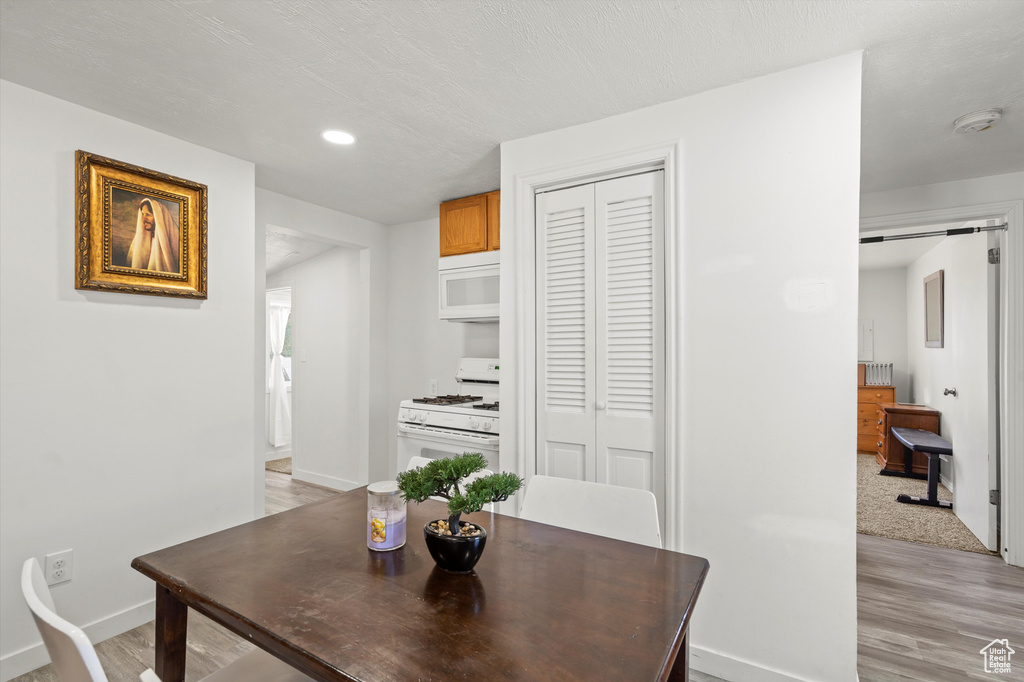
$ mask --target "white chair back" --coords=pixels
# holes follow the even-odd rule
[[[412,456],[405,470],[409,470],[422,467],[426,465],[433,460],[430,458],[419,456]]]
[[[463,489],[472,482],[480,478],[488,476],[493,474],[493,471],[487,469],[483,469],[466,476],[462,481],[462,487]]]
[[[108,682],[92,644],[83,631],[56,615],[53,600],[38,562],[35,558],[29,558],[23,565],[21,581],[23,594],[58,676],[62,682]]]
[[[649,491],[598,483],[539,475],[534,475],[528,482],[523,498],[520,517],[524,519],[658,548],[662,547],[656,497]]]

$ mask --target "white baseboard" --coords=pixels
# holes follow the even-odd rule
[[[265,453],[265,462],[267,462],[292,456],[291,446],[283,447],[279,450],[267,450]]]
[[[690,668],[728,681],[759,682],[816,682],[806,678],[764,667],[760,665],[691,645],[690,650]]]
[[[298,480],[342,491],[348,491],[366,484],[357,482],[298,469],[293,466],[292,477],[294,480]]]
[[[95,644],[133,629],[155,619],[155,600],[150,600],[136,606],[94,622],[82,628],[91,642]],[[42,642],[37,644],[7,655],[0,658],[0,680],[5,682],[50,663],[50,658]]]
[[[939,482],[952,492],[955,492],[953,485],[949,479],[940,473]]]

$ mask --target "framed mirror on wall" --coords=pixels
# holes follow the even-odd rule
[[[929,348],[942,348],[944,337],[944,271],[940,270],[924,278],[925,346]]]

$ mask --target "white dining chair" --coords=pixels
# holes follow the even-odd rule
[[[57,674],[62,682],[107,682],[107,678],[92,644],[84,632],[56,614],[52,597],[38,562],[35,558],[30,558],[23,565],[21,582],[23,594]]]
[[[21,581],[23,595],[31,612],[58,677],[63,682],[109,682],[91,642],[82,630],[56,614],[53,599],[37,560],[31,557],[23,565]],[[313,682],[309,677],[262,650],[256,649],[203,679],[202,682]],[[142,682],[160,682],[159,678],[150,668],[139,675]]]
[[[422,467],[434,460],[430,458],[419,456],[412,456],[405,470],[409,470]]]
[[[656,497],[649,491],[606,484],[539,475],[534,475],[527,483],[519,518],[658,548],[662,547]]]
[[[480,478],[488,476],[493,474],[493,471],[487,469],[483,469],[466,476],[462,481],[462,487],[464,488],[472,482]]]

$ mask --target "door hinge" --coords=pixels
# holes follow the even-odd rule
[[[999,505],[1000,501],[1000,490],[989,490],[989,503],[992,505]]]
[[[988,249],[988,264],[1000,264],[1000,247]]]

